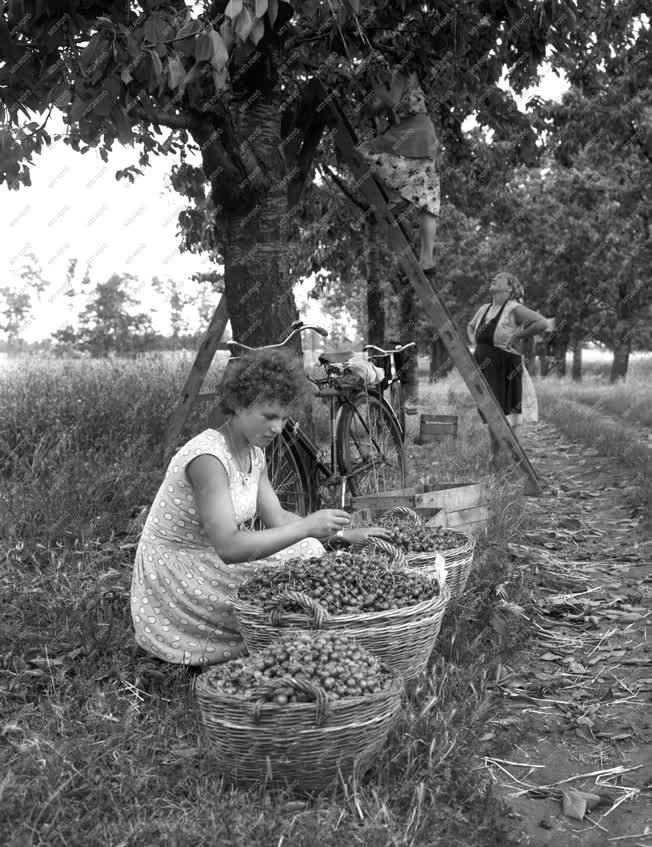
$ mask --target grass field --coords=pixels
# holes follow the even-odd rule
[[[403,714],[376,766],[362,785],[339,787],[304,804],[284,795],[263,795],[231,788],[223,782],[204,746],[188,677],[176,669],[161,678],[134,649],[128,603],[131,568],[143,509],[148,506],[163,476],[160,449],[166,414],[177,397],[188,368],[187,356],[123,362],[72,362],[32,360],[0,373],[0,561],[0,600],[3,611],[0,640],[0,842],[9,845],[229,845],[410,845],[486,847],[519,843],[491,790],[471,765],[480,739],[497,708],[487,685],[497,665],[524,643],[528,633],[515,621],[498,634],[490,625],[498,584],[508,587],[510,599],[518,602],[523,589],[507,563],[503,545],[528,531],[520,494],[508,476],[497,481],[492,493],[492,520],[487,537],[478,544],[471,592],[447,613],[430,675],[405,702]],[[422,402],[436,412],[457,409],[461,417],[460,438],[438,454],[434,470],[449,479],[475,478],[486,466],[486,436],[458,378],[422,388]],[[433,468],[428,451],[410,446],[412,480]]]

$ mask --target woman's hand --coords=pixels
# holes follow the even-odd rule
[[[387,541],[391,541],[392,535],[390,531],[382,527],[360,527],[347,530],[342,535],[343,540],[350,544],[359,544],[364,542],[373,537],[381,538]]]
[[[345,528],[350,524],[351,519],[349,514],[343,510],[337,509],[324,509],[302,518],[306,527],[306,537],[312,537],[321,538],[328,537]]]
[[[520,352],[520,344],[523,340],[523,335],[518,328],[514,332],[509,335],[505,341],[504,346]]]

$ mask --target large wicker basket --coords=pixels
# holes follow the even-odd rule
[[[303,792],[319,791],[335,780],[360,776],[373,764],[400,709],[403,686],[401,680],[395,676],[386,690],[360,697],[327,702],[325,691],[306,679],[286,677],[276,682],[285,686],[291,685],[315,697],[315,703],[293,703],[282,706],[270,703],[245,704],[241,699],[226,694],[215,687],[214,679],[219,670],[208,671],[198,678],[196,690],[203,723],[212,752],[222,773],[233,781],[249,785],[258,783],[270,788],[294,787]]]
[[[454,530],[466,539],[465,543],[453,549],[405,554],[408,567],[428,577],[441,579],[442,565],[444,569],[446,582],[449,588],[451,598],[457,598],[464,592],[472,567],[475,545],[475,539],[458,530]],[[423,518],[416,512],[406,507],[399,506],[386,511],[380,518],[388,517],[398,514],[410,519],[416,524],[425,524]],[[369,539],[374,545],[391,553],[392,546],[380,539]]]
[[[279,593],[279,602],[290,601],[304,608],[307,614],[286,612],[279,608],[270,613],[231,594],[227,599],[237,617],[246,647],[251,652],[264,648],[277,636],[286,632],[289,628],[306,629],[306,627],[342,632],[356,639],[359,643],[377,656],[404,679],[409,680],[419,676],[426,666],[438,636],[450,590],[443,584],[438,596],[413,605],[397,609],[345,615],[331,615],[315,600],[300,592],[288,591]]]

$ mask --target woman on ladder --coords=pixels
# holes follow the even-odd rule
[[[419,210],[420,238],[419,262],[424,272],[434,267],[434,246],[440,206],[440,146],[434,126],[428,114],[424,94],[416,74],[400,69],[375,75],[373,85],[374,96],[364,109],[374,119],[377,135],[373,140],[360,144],[360,152],[386,187],[391,201],[406,201]],[[384,129],[380,116],[383,112],[387,120]]]

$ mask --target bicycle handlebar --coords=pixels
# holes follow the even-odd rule
[[[253,347],[234,341],[226,342],[233,354],[234,348],[238,348],[247,352],[256,352],[264,350],[278,349],[287,345],[290,340],[296,335],[301,333],[307,330],[311,330],[316,332],[324,337],[328,337],[328,331],[322,327],[313,325],[307,325],[300,321],[295,321],[291,326],[291,331],[287,337],[280,343],[258,347]]]
[[[385,350],[375,345],[369,344],[364,347],[364,351],[372,350],[376,350],[380,354],[388,355],[389,354],[402,352],[411,347],[416,346],[416,342],[411,342],[407,344],[402,346],[397,344],[394,349],[390,350]]]

